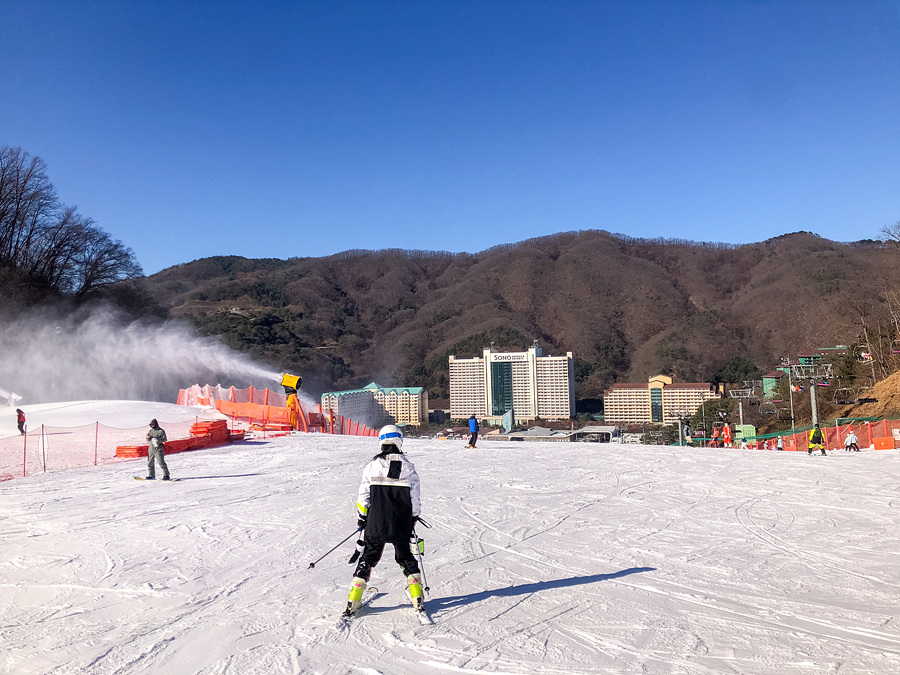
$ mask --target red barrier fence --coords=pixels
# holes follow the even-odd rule
[[[190,428],[190,437],[185,439],[167,440],[165,444],[165,455],[169,454],[218,446],[239,440],[243,440],[245,431],[229,431],[226,420],[196,421]],[[132,446],[116,446],[116,457],[127,458],[147,457],[149,453],[149,445],[136,445]]]
[[[250,426],[272,431],[287,430],[297,430],[309,433],[316,432],[347,435],[368,436],[377,436],[377,431],[343,416],[335,417],[332,411],[323,412],[320,404],[314,409],[295,395],[287,396],[265,389],[250,388],[238,389],[231,387],[195,385],[187,389],[180,390],[177,401],[179,405],[196,406],[200,405],[211,406],[233,419],[247,422]]]
[[[827,450],[844,450],[847,435],[852,430],[857,437],[857,444],[860,449],[871,448],[876,450],[900,448],[900,420],[847,421],[841,424],[842,420],[831,420],[821,425]],[[769,434],[749,445],[758,449],[774,449],[779,435],[783,438],[785,451],[808,451],[810,427],[806,427],[793,435],[788,431],[777,434]]]

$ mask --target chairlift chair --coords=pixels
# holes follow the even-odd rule
[[[839,405],[851,405],[857,402],[857,397],[854,389],[847,387],[839,388],[835,391],[833,399],[834,404]]]
[[[857,403],[861,404],[868,403],[875,403],[879,400],[870,394],[872,388],[868,386],[864,386],[859,388],[857,392]]]
[[[776,408],[774,403],[770,402],[761,403],[760,408],[760,413],[764,415],[771,415],[776,414]]]
[[[853,355],[856,360],[861,363],[870,363],[874,361],[871,348],[868,344],[864,344],[855,349]]]
[[[793,419],[791,413],[791,409],[784,407],[777,410],[777,419],[783,421],[790,421]]]

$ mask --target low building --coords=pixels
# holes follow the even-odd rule
[[[532,427],[528,429],[504,433],[499,431],[485,436],[483,440],[527,441],[554,442],[589,442],[610,443],[617,435],[618,431],[616,427],[610,426],[587,426],[576,430],[558,430],[542,427]]]
[[[424,387],[383,387],[374,382],[361,389],[324,393],[321,397],[322,412],[332,411],[336,416],[348,417],[372,427],[377,427],[387,424],[409,424],[418,426],[428,422],[428,394]]]
[[[786,376],[786,372],[780,369],[777,369],[762,376],[763,390],[763,397],[768,399],[773,397],[777,391],[780,380]]]
[[[613,385],[604,392],[604,422],[615,424],[645,423],[669,425],[691,415],[706,401],[721,397],[711,383],[675,383],[670,376],[656,375],[645,384],[639,383],[622,383]]]
[[[846,357],[849,354],[847,345],[838,345],[831,347],[820,347],[810,352],[798,354],[798,363],[801,365],[817,365],[824,361],[832,361],[838,358]]]

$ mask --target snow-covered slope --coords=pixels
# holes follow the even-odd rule
[[[26,415],[29,432],[39,429],[42,424],[55,427],[75,427],[97,423],[120,429],[144,429],[152,418],[156,418],[161,422],[179,423],[192,422],[197,418],[204,419],[226,418],[211,407],[195,408],[160,402],[91,400],[87,401],[59,402],[27,405],[18,404]],[[18,435],[16,409],[8,406],[0,406],[0,438]],[[142,434],[139,434],[135,442],[140,442]]]
[[[46,474],[0,483],[0,673],[135,674],[356,673],[402,675],[457,672],[544,675],[602,673],[883,674],[900,672],[900,453],[891,451],[831,455],[610,445],[482,442],[474,452],[458,441],[408,440],[404,447],[421,474],[426,546],[427,606],[437,623],[420,627],[407,608],[402,577],[388,549],[372,580],[385,593],[343,633],[333,628],[350,586],[352,540],[310,570],[307,565],[355,529],[354,496],[361,468],[376,449],[373,439],[303,435],[170,456],[173,483],[133,481],[145,472],[143,461]]]

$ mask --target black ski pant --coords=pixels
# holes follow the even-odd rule
[[[474,447],[472,448],[476,447],[476,443],[478,435],[478,432],[472,432],[469,441],[469,446]]]
[[[376,566],[381,559],[386,543],[391,543],[394,548],[396,561],[407,577],[412,574],[418,574],[420,570],[416,558],[411,551],[409,538],[402,541],[393,541],[389,542],[365,540],[364,547],[355,572],[355,576],[369,581],[372,569]]]

